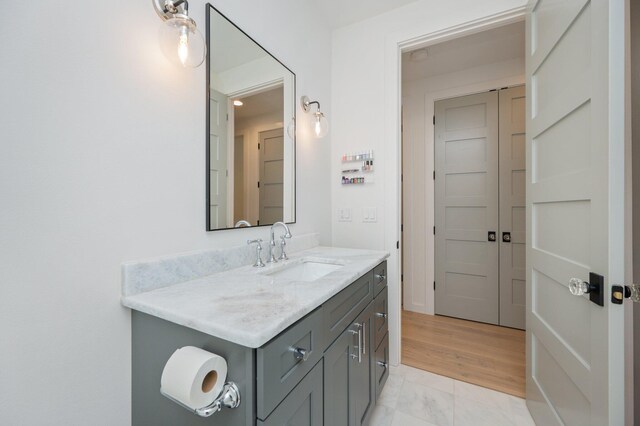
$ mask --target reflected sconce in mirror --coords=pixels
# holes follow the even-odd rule
[[[204,38],[198,29],[194,20],[188,16],[188,2],[185,0],[152,0],[155,10],[163,21],[159,31],[159,40],[161,49],[166,57],[173,63],[184,68],[196,68],[204,62],[206,48]]]
[[[320,103],[317,101],[312,101],[306,96],[301,97],[301,103],[303,110],[307,113],[311,112],[311,105],[316,105],[316,111],[312,112],[313,116],[312,129],[313,133],[316,137],[320,138],[324,137],[328,133],[329,127],[328,121],[320,109]]]

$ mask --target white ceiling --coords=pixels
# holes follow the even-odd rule
[[[525,40],[524,21],[512,24],[437,44],[417,51],[404,53],[402,57],[402,77],[405,82],[449,73],[465,69],[518,58],[524,58]]]
[[[239,107],[234,107],[235,119],[237,121],[261,115],[270,114],[278,114],[279,117],[283,117],[284,113],[284,106],[283,87],[282,86],[257,94],[248,96],[241,98],[243,105]]]
[[[319,8],[326,19],[327,23],[333,28],[343,26],[375,16],[416,1],[417,0],[322,0],[320,1],[315,1],[315,6]]]

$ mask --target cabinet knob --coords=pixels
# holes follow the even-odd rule
[[[386,279],[386,275],[384,274],[375,274],[375,278],[380,282],[384,281]]]
[[[376,312],[375,315],[377,317],[386,319],[388,316],[388,314],[383,312]]]
[[[377,365],[386,369],[388,368],[388,363],[387,363],[383,361],[377,361]]]
[[[298,347],[294,348],[291,348],[292,351],[296,360],[303,361],[307,361],[310,356],[311,356],[312,352],[313,351],[305,349],[303,348]]]

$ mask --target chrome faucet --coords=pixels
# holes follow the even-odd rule
[[[271,227],[270,231],[269,254],[269,258],[268,263],[273,263],[277,262],[275,255],[275,248],[276,244],[275,239],[275,229],[278,225],[284,228],[286,232],[281,238],[282,242],[281,247],[282,252],[280,256],[281,261],[288,258],[284,252],[285,243],[284,245],[285,238],[290,239],[292,236],[288,227],[284,222],[275,222]]]

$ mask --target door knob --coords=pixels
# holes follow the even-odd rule
[[[572,294],[576,296],[581,296],[590,292],[593,288],[589,283],[582,280],[578,278],[571,278],[569,281],[569,289]]]
[[[604,277],[601,276],[594,273],[590,273],[590,279],[588,283],[579,278],[571,278],[569,281],[569,291],[576,296],[581,296],[585,294],[589,294],[589,297],[592,302],[600,306],[604,306],[603,288],[604,286]]]
[[[628,286],[626,285],[613,285],[612,288],[611,302],[615,304],[622,304],[624,298],[629,298],[633,302],[640,303],[640,284],[632,284]]]

